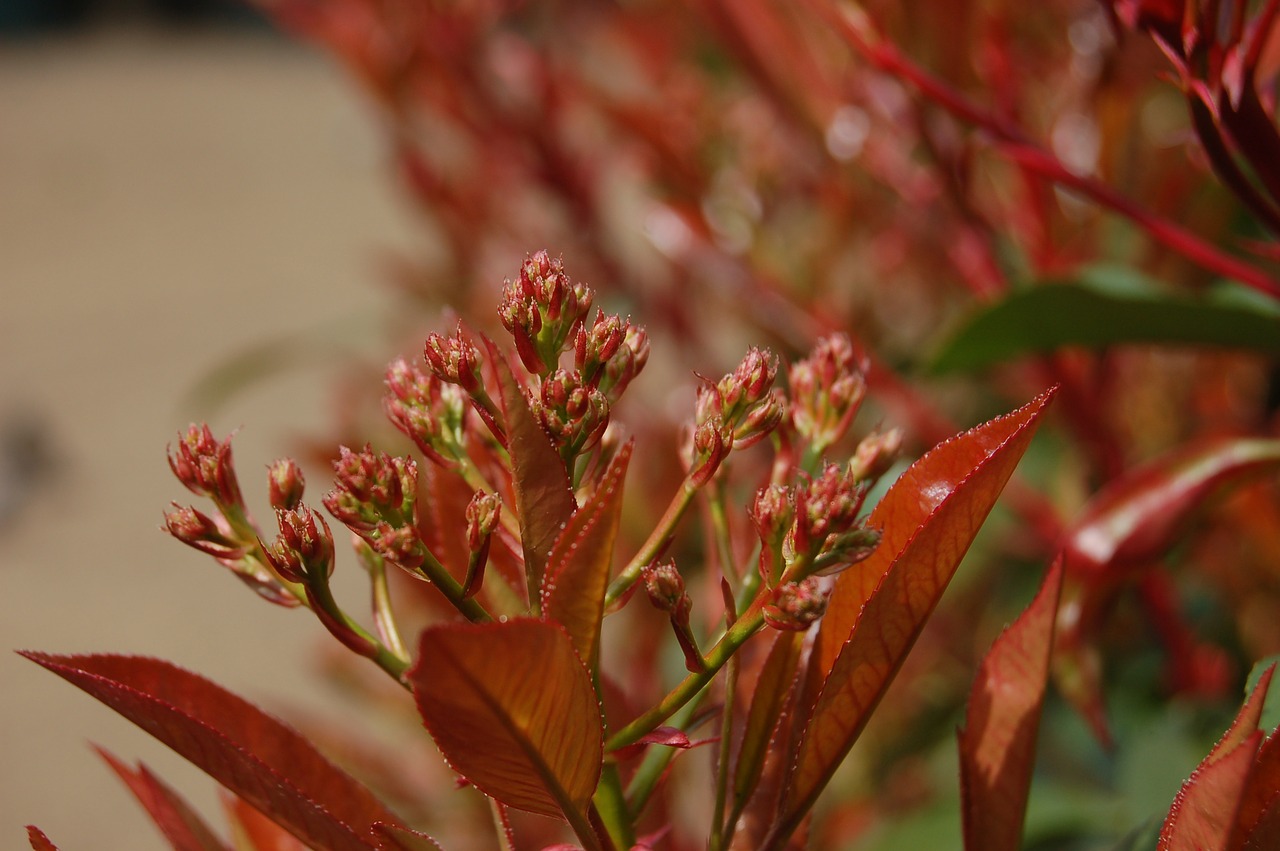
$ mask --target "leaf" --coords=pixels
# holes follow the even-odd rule
[[[959,735],[961,786],[965,848],[969,851],[1019,851],[1021,840],[1053,636],[1054,617],[1061,588],[1062,568],[1060,559],[1052,565],[1035,599],[1016,621],[1000,635],[980,665],[968,707],[965,726]]]
[[[1051,389],[1016,411],[945,441],[915,462],[889,490],[871,514],[870,525],[882,529],[881,543],[869,558],[839,576],[818,633],[809,672],[810,690],[817,692],[783,800],[774,842],[786,836],[807,812],[868,721],[1027,446],[1056,389]]]
[[[1263,674],[1227,731],[1183,785],[1175,798],[1160,833],[1158,851],[1197,851],[1201,849],[1226,849],[1232,837],[1236,820],[1263,736],[1257,725],[1275,671],[1272,667]]]
[[[146,811],[174,851],[226,851],[228,846],[218,838],[193,808],[174,790],[158,778],[144,765],[139,763],[136,769],[132,769],[102,747],[94,746],[99,755],[125,784]]]
[[[33,851],[58,851],[58,847],[50,841],[46,835],[39,828],[29,824],[26,828],[28,835],[28,840]]]
[[[442,851],[441,846],[433,839],[426,834],[392,825],[378,823],[374,827],[374,834],[377,844],[378,851]]]
[[[799,632],[778,632],[758,678],[743,731],[734,780],[735,811],[740,810],[760,780],[767,749],[793,688],[803,644],[804,633]]]
[[[396,824],[400,822],[370,791],[329,762],[300,734],[248,702],[205,679],[169,663],[151,658],[111,655],[61,656],[25,651],[20,654],[57,674],[134,722],[260,810],[271,813],[273,818],[305,843],[335,851],[368,849],[371,824],[381,821]]]
[[[1280,681],[1276,680],[1273,676],[1268,687],[1267,696],[1257,723],[1258,728],[1267,733],[1276,729],[1280,724]],[[1252,667],[1245,686],[1246,693],[1252,693],[1267,673],[1280,664],[1280,655],[1273,655],[1257,661]]]
[[[592,671],[598,670],[600,637],[605,595],[610,577],[614,545],[621,519],[623,481],[635,445],[632,439],[616,454],[591,499],[574,514],[559,536],[551,552],[542,589],[544,615],[565,627],[580,657]]]
[[[1066,346],[1100,348],[1117,344],[1146,343],[1214,346],[1280,355],[1280,315],[1273,305],[1246,301],[1229,290],[1211,291],[1200,298],[1173,297],[1154,291],[1122,291],[1094,274],[1073,282],[1044,282],[1015,292],[978,312],[937,351],[928,368],[934,373],[974,371],[1030,354],[1047,352]]]
[[[224,810],[233,829],[233,841],[237,849],[251,849],[251,851],[307,851],[306,847],[290,833],[236,795],[224,792],[221,797]]]
[[[584,812],[599,780],[603,757],[603,723],[590,675],[576,653],[571,639],[561,626],[550,622],[525,618],[483,625],[451,624],[428,628],[422,633],[418,660],[408,674],[422,718],[440,750],[455,771],[486,794],[511,807],[558,818],[563,812],[571,821]]]
[[[570,480],[562,460],[530,409],[524,392],[518,384],[503,353],[491,341],[485,340],[498,377],[512,467],[517,512],[519,516],[530,600],[534,601],[542,585],[546,564],[555,542],[572,517],[576,507]]]
[[[1150,567],[1185,533],[1194,514],[1213,493],[1263,471],[1280,468],[1280,440],[1224,437],[1209,437],[1191,442],[1129,472],[1107,485],[1088,503],[1064,538],[1063,553],[1065,568],[1063,603],[1059,608],[1053,675],[1058,688],[1086,719],[1102,743],[1110,740],[1101,693],[1101,659],[1092,637],[1121,583],[1136,569]]]
[[[1254,761],[1254,767],[1241,797],[1236,817],[1235,835],[1229,847],[1230,851],[1241,851],[1252,848],[1273,849],[1280,846],[1280,739],[1271,727],[1272,733],[1263,742]]]

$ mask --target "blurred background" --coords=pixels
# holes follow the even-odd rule
[[[25,847],[23,824],[39,824],[63,849],[160,848],[164,845],[132,799],[87,745],[97,741],[128,761],[142,759],[208,811],[217,804],[212,781],[110,711],[9,651],[20,647],[65,653],[110,651],[167,657],[272,708],[304,703],[318,687],[307,666],[318,632],[303,614],[247,604],[243,587],[159,530],[166,505],[189,497],[168,471],[163,449],[191,419],[206,417],[220,435],[241,427],[235,450],[246,480],[295,445],[297,432],[333,420],[334,362],[350,355],[386,303],[377,286],[380,252],[409,240],[407,219],[388,185],[370,117],[334,65],[236,5],[211,2],[91,3],[86,0],[0,0],[0,541],[0,848]],[[192,401],[203,379],[269,342],[296,353],[283,373],[263,378],[214,411]]]

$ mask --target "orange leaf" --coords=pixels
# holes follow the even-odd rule
[[[591,679],[562,626],[549,622],[525,618],[483,625],[451,624],[429,628],[422,633],[418,661],[408,673],[421,716],[440,750],[455,771],[486,794],[511,807],[554,817],[562,814],[572,822],[580,819],[598,783],[603,759],[603,723]]]
[[[169,663],[157,659],[110,655],[62,656],[26,651],[21,654],[72,683],[137,724],[279,823],[306,843],[334,851],[363,851],[373,846],[368,838],[373,822],[400,822],[370,791],[329,762],[302,735],[248,702],[205,679]]]
[[[821,626],[811,662],[810,693],[817,692],[771,841],[776,848],[808,811],[864,727],[915,640],[1027,446],[1055,391],[1051,389],[1016,411],[943,442],[913,464],[888,491],[871,515],[870,525],[882,529],[882,540],[872,556],[840,575]]]
[[[158,778],[141,762],[136,769],[132,769],[103,748],[95,746],[96,751],[130,790],[175,851],[226,851],[227,845],[219,839],[198,814],[178,793]]]
[[[503,353],[490,341],[486,340],[491,360],[497,373],[511,459],[517,512],[520,520],[528,592],[532,601],[541,587],[547,561],[556,540],[571,518],[576,507],[570,480],[562,460],[530,409],[524,392],[517,382]]]
[[[965,848],[969,851],[1017,851],[1021,846],[1021,835],[1034,760],[1036,740],[1048,671],[1055,613],[1061,589],[1062,565],[1059,559],[1050,569],[1037,596],[1019,618],[999,636],[980,665],[968,707],[965,728],[959,733],[959,745]]]
[[[604,600],[610,576],[614,545],[621,519],[622,486],[635,441],[629,441],[613,458],[594,495],[571,519],[560,535],[550,555],[542,590],[544,615],[565,627],[580,657],[592,671],[597,670]]]

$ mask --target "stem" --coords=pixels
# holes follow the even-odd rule
[[[465,598],[463,587],[447,570],[426,547],[422,546],[419,551],[424,557],[423,563],[415,572],[436,586],[455,608],[469,620],[474,623],[483,623],[492,621],[492,617],[475,598]]]
[[[370,576],[372,593],[372,606],[375,628],[383,644],[398,657],[408,660],[409,656],[400,634],[394,615],[387,579],[384,559],[367,547],[362,547],[365,564]]]
[[[616,846],[620,848],[632,848],[635,844],[635,836],[631,816],[622,790],[621,779],[616,762],[607,759],[603,768],[600,784],[593,799],[593,806],[602,826]]]
[[[709,851],[721,851],[725,842],[725,806],[726,802],[733,727],[733,714],[740,663],[736,654],[728,664],[722,712],[715,797],[709,846]]]
[[[725,504],[725,486],[723,480],[715,478],[712,489],[708,492],[708,506],[713,529],[717,555],[722,575],[736,586],[743,578],[735,560]]]
[[[677,754],[677,749],[668,747],[651,747],[647,751],[640,765],[632,777],[626,791],[626,801],[630,812],[637,815],[642,813],[667,767]],[[699,705],[709,693],[710,689],[705,689],[676,713],[672,720],[674,726],[687,732],[686,728],[694,717]]]
[[[499,851],[515,851],[511,841],[510,827],[506,816],[497,800],[493,798],[487,798],[493,819],[498,841]]]
[[[642,570],[656,558],[667,545],[674,534],[674,530],[693,500],[699,488],[687,476],[656,526],[644,544],[609,587],[606,595],[604,604],[606,609],[619,599],[639,578]]]
[[[334,598],[326,578],[308,582],[306,592],[313,609],[331,633],[352,650],[369,658],[407,689],[410,688],[403,678],[409,666],[408,661],[392,652],[376,638],[345,614]]]
[[[733,625],[704,657],[705,670],[688,676],[656,705],[609,738],[605,745],[605,751],[613,751],[634,743],[668,719],[674,713],[697,695],[743,644],[763,626],[762,602],[758,597],[747,612]]]

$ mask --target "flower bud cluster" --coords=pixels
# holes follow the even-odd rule
[[[827,607],[830,591],[818,577],[810,577],[798,582],[789,582],[774,589],[772,601],[763,607],[762,612],[765,622],[772,628],[785,631],[802,631],[821,618]]]
[[[263,548],[275,572],[290,582],[305,583],[309,578],[324,581],[332,574],[334,562],[334,543],[331,531],[324,518],[305,506],[300,505],[292,509],[276,508],[276,515],[280,533],[273,543]]]
[[[192,424],[181,436],[176,451],[170,450],[168,454],[169,465],[174,474],[189,490],[197,495],[209,497],[221,508],[243,509],[243,500],[233,465],[230,440],[219,442],[213,436],[208,426]]]
[[[422,453],[433,461],[444,466],[452,465],[463,451],[466,399],[461,385],[447,383],[436,374],[424,372],[401,358],[388,365],[385,380],[388,391],[383,400],[384,409],[389,419],[396,428],[410,438]]]
[[[645,330],[616,315],[607,315],[598,310],[594,322],[589,328],[584,324],[578,328],[574,346],[574,365],[585,383],[597,389],[611,401],[616,401],[630,383],[640,372],[647,362],[649,354],[649,339]]]
[[[452,338],[438,333],[429,334],[424,346],[424,358],[431,371],[440,381],[457,386],[470,394],[482,388],[482,356],[480,351],[465,333],[460,321]]]
[[[422,563],[426,551],[416,527],[417,466],[411,458],[393,457],[385,453],[376,453],[367,445],[359,453],[341,446],[340,457],[332,463],[336,474],[335,486],[322,500],[329,512],[367,542],[380,556],[412,569]]]
[[[557,368],[560,356],[572,342],[588,316],[593,296],[591,290],[585,285],[572,282],[564,272],[562,260],[552,259],[544,249],[526,259],[515,282],[508,280],[505,284],[499,308],[499,316],[505,328],[512,334],[519,357],[527,370],[533,375],[545,376]]]
[[[858,357],[849,338],[841,333],[820,339],[807,358],[792,365],[789,374],[792,420],[798,433],[820,452],[844,436],[865,395],[866,389],[865,373],[867,368],[866,360]]]
[[[531,406],[540,423],[566,460],[594,448],[610,422],[610,405],[604,394],[596,388],[584,383],[580,372],[557,369],[542,381],[538,393]]]
[[[753,347],[734,371],[726,375],[717,383],[705,382],[698,391],[695,409],[695,421],[685,453],[693,482],[699,486],[709,481],[731,450],[749,447],[762,439],[779,425],[785,416],[785,401],[780,393],[772,389],[778,366],[777,358],[772,354]]]

